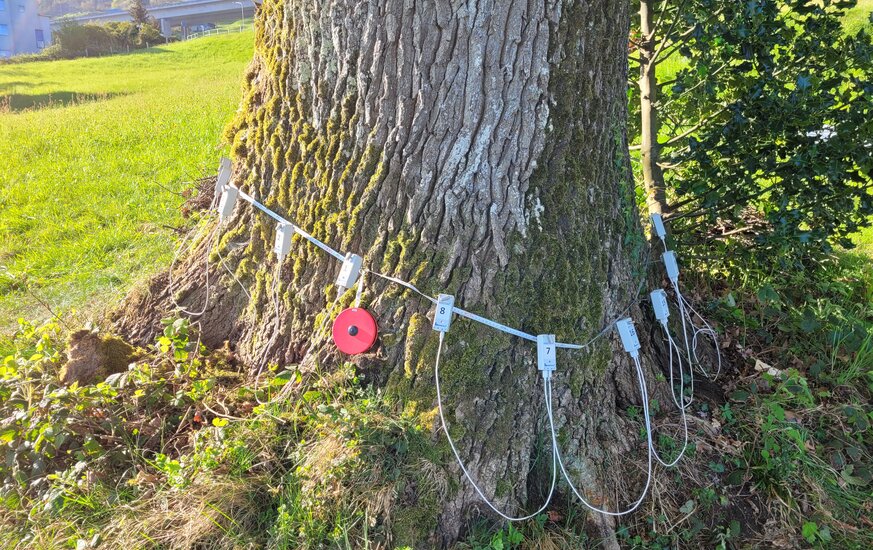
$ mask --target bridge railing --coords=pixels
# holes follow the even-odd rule
[[[184,40],[189,40],[206,36],[236,33],[249,28],[253,28],[253,25],[246,25],[242,27],[236,26],[211,29],[206,30],[189,34]]]

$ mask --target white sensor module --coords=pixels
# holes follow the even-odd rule
[[[663,324],[667,323],[669,315],[669,307],[666,292],[662,289],[656,289],[650,293],[650,297],[656,319]]]
[[[541,334],[537,336],[537,353],[538,369],[544,373],[544,377],[549,377],[551,372],[555,371],[556,367],[556,340],[554,334]]]
[[[679,275],[679,269],[675,253],[672,251],[665,251],[662,255],[668,277],[672,282],[677,283]]]
[[[655,311],[655,318],[663,324],[667,325],[667,318],[670,317],[670,307],[667,303],[667,294],[664,290],[660,288],[649,293],[649,297],[652,301],[652,307]]]
[[[223,192],[230,178],[232,165],[231,160],[223,156],[220,160],[218,175],[217,175],[214,193],[216,197]]]
[[[635,328],[634,324],[631,318],[625,318],[618,321],[616,325],[624,348],[632,357],[637,357],[640,346],[639,340]]]
[[[227,187],[223,192],[219,205],[219,221],[223,222],[229,218],[233,212],[238,196],[239,190],[234,187]]]
[[[347,253],[336,282],[338,286],[345,288],[349,288],[353,286],[359,275],[362,264],[362,258],[355,254]]]
[[[661,214],[653,213],[650,217],[654,229],[657,236],[658,237],[663,240],[666,236],[666,231]]]
[[[439,294],[437,300],[433,324],[433,329],[440,332],[446,332],[449,330],[452,319],[454,300],[454,296],[446,294]]]
[[[274,250],[280,261],[288,255],[291,245],[291,239],[294,233],[294,226],[289,223],[281,223],[277,226]]]

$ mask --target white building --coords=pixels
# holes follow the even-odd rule
[[[36,0],[0,0],[0,57],[9,57],[13,55],[37,52],[51,44],[51,33],[50,18],[39,15]]]

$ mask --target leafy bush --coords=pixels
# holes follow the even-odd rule
[[[715,240],[729,241],[731,254],[765,262],[777,262],[838,246],[851,247],[850,236],[871,223],[873,206],[873,40],[866,28],[847,36],[841,20],[855,0],[755,0],[748,2],[723,2],[712,0],[656,2],[659,25],[655,46],[659,75],[657,99],[653,106],[661,126],[657,147],[662,163],[653,169],[670,202],[662,206],[671,218],[675,237],[687,245],[708,244]],[[632,125],[639,127],[640,92],[631,88]],[[638,43],[649,44],[644,36]]]
[[[54,42],[59,46],[62,57],[69,58],[84,56],[101,55],[129,50],[149,47],[164,41],[159,29],[153,23],[109,22],[104,25],[90,24],[79,25],[68,21],[62,22],[53,33]]]
[[[25,509],[35,505],[50,510],[62,508],[71,496],[66,483],[57,484],[71,476],[79,482],[92,476],[118,476],[119,482],[134,474],[131,466],[146,466],[160,461],[169,431],[191,423],[191,411],[185,412],[199,393],[197,388],[210,380],[200,375],[201,362],[198,358],[180,366],[171,359],[179,347],[190,347],[187,341],[174,332],[169,352],[156,357],[151,361],[133,364],[128,371],[113,375],[92,385],[61,385],[58,376],[63,346],[60,327],[53,322],[37,325],[22,321],[13,341],[15,351],[4,359],[0,371],[0,443],[6,448],[6,460],[0,464],[0,498]]]

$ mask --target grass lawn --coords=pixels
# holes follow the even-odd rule
[[[868,26],[868,32],[869,30],[871,12],[873,12],[873,0],[858,0],[857,5],[847,13],[843,20],[844,27],[849,34],[853,34],[865,26]]]
[[[222,149],[221,132],[237,107],[242,73],[252,56],[253,33],[249,31],[162,46],[130,54],[108,57],[0,66],[0,300],[0,331],[5,331],[18,317],[43,318],[49,314],[38,302],[43,301],[60,310],[79,308],[92,311],[119,298],[133,281],[168,265],[172,250],[171,226],[180,223],[178,191],[195,178],[215,171]]]
[[[853,240],[857,246],[857,251],[873,258],[873,227],[869,227],[856,235]]]

